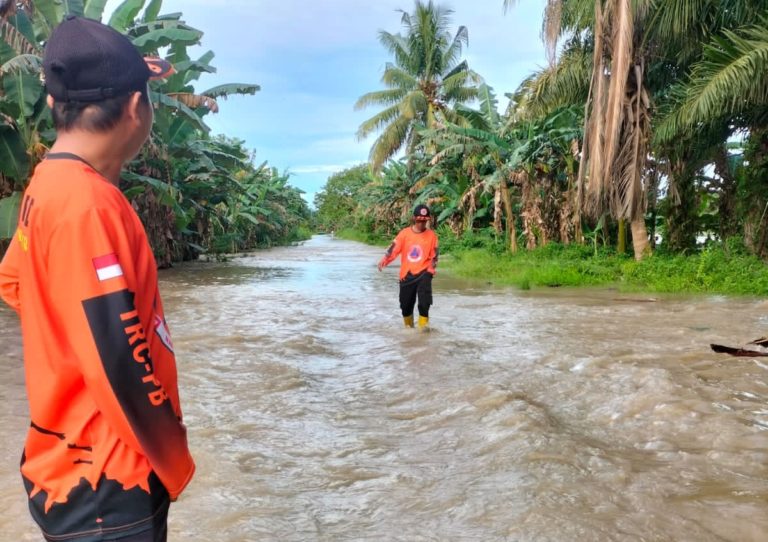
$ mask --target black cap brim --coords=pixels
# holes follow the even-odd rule
[[[166,78],[176,73],[175,69],[171,63],[163,59],[155,57],[143,57],[151,74],[149,78],[151,80],[157,80]]]

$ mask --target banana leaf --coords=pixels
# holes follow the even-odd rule
[[[20,135],[12,126],[6,125],[0,125],[0,173],[17,181],[22,181],[26,179],[29,173],[30,163],[24,144]]]
[[[163,47],[180,42],[187,45],[197,45],[203,34],[201,31],[189,28],[175,27],[177,28],[165,28],[152,30],[144,34],[133,39],[133,44],[143,51],[155,51]]]
[[[114,11],[109,21],[109,26],[111,26],[120,32],[125,33],[129,26],[134,21],[141,10],[144,6],[146,0],[125,0]]]
[[[149,5],[147,6],[143,15],[143,21],[152,21],[156,20],[162,7],[162,0],[150,0]]]
[[[104,9],[107,2],[107,0],[86,0],[84,7],[84,16],[96,20],[101,21],[104,13]]]
[[[22,194],[21,192],[15,192],[10,196],[0,200],[0,239],[8,239],[12,238],[17,228],[19,210]]]

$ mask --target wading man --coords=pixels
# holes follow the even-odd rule
[[[194,468],[181,415],[174,354],[158,289],[156,264],[141,222],[118,186],[122,165],[136,157],[151,131],[153,109],[148,96],[148,80],[173,73],[170,64],[158,59],[144,59],[127,38],[99,22],[71,16],[53,31],[45,50],[43,64],[46,88],[58,139],[36,170],[24,195],[16,234],[0,266],[0,296],[20,314],[31,422],[20,467],[32,514],[47,540],[81,542],[153,542],[166,540],[169,501],[175,500],[192,478]]]
[[[414,327],[414,308],[418,299],[419,318],[418,323],[419,330],[427,330],[429,320],[429,309],[432,304],[432,279],[436,272],[439,251],[437,234],[427,226],[431,218],[429,207],[419,204],[414,210],[412,224],[400,231],[378,264],[379,272],[401,254],[400,283],[399,301],[404,321],[406,327]]]

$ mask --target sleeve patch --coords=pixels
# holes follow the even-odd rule
[[[98,257],[93,259],[93,265],[99,281],[104,281],[122,276],[123,276],[123,271],[117,258],[116,254],[112,253],[104,256]]]

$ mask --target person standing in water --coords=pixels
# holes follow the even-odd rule
[[[21,317],[30,423],[20,465],[32,515],[47,541],[94,542],[166,542],[169,503],[177,498],[191,480],[195,469],[180,408],[175,358],[158,288],[157,266],[141,222],[118,186],[123,165],[137,156],[151,132],[154,111],[149,97],[148,80],[173,74],[171,65],[160,59],[145,59],[127,38],[105,24],[69,15],[53,32],[44,50],[43,69],[57,140],[36,170],[24,195],[17,231],[0,266],[0,295]]]
[[[439,255],[438,238],[435,232],[427,227],[431,219],[431,214],[427,205],[418,205],[414,210],[412,224],[400,231],[378,264],[378,270],[381,271],[401,254],[400,283],[399,300],[405,327],[414,328],[414,308],[418,298],[418,308],[419,314],[418,327],[422,330],[428,329],[430,307],[433,301],[432,292],[432,280],[435,274]]]

